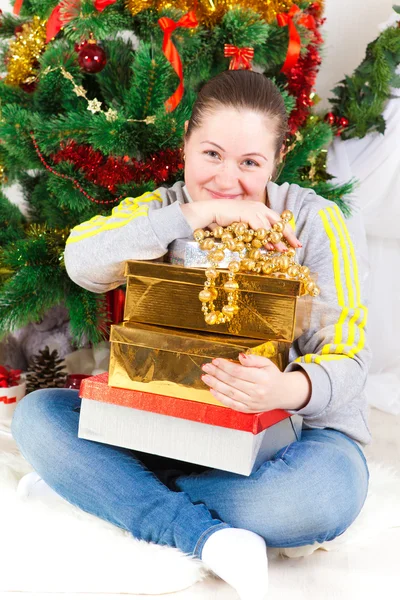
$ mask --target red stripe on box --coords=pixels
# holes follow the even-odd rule
[[[10,397],[2,396],[4,397],[0,397],[0,402],[4,402],[4,404],[11,404],[16,402],[17,401],[16,397]]]
[[[256,435],[267,428],[291,416],[287,411],[278,409],[261,413],[247,414],[224,407],[155,394],[112,387],[108,385],[108,372],[83,379],[80,388],[80,397],[83,398],[137,409],[227,428],[251,432]]]

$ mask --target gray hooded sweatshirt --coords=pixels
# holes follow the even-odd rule
[[[288,208],[294,214],[295,232],[303,247],[297,251],[297,261],[308,266],[311,272],[318,274],[318,282],[321,292],[312,302],[310,326],[292,345],[286,372],[302,369],[307,373],[312,385],[311,397],[307,405],[298,411],[288,411],[303,416],[305,428],[331,428],[341,431],[362,445],[370,443],[371,437],[366,418],[367,407],[364,390],[371,356],[365,337],[367,314],[364,292],[361,288],[355,251],[341,212],[335,203],[324,199],[311,190],[287,183],[280,185],[270,182],[267,187],[270,208],[279,213]],[[176,239],[192,237],[193,232],[179,206],[192,201],[183,182],[177,182],[170,189],[162,187],[136,198],[125,198],[112,212],[110,216],[96,216],[72,229],[66,244],[65,263],[68,274],[75,283],[93,292],[105,292],[125,283],[124,264],[127,259],[154,260],[166,254],[169,244]]]

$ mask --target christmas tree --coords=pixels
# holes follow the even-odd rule
[[[333,112],[324,117],[313,109],[318,100],[313,89],[320,61],[323,2],[280,0],[234,2],[230,0],[61,0],[15,0],[14,13],[1,15],[1,59],[5,72],[0,84],[0,182],[3,187],[19,182],[30,213],[25,218],[0,190],[0,336],[43,316],[53,305],[64,302],[69,312],[72,330],[78,346],[83,337],[95,343],[107,334],[104,326],[106,310],[105,298],[82,289],[69,280],[63,264],[63,247],[72,227],[99,214],[107,214],[126,196],[138,196],[161,185],[171,185],[183,177],[181,150],[185,120],[189,118],[197,91],[207,79],[228,68],[252,68],[273,79],[283,94],[290,118],[288,152],[276,183],[289,182],[312,188],[319,194],[338,203],[344,212],[349,212],[343,199],[352,185],[334,186],[326,169],[326,149],[334,135],[356,132],[356,83],[349,92],[350,79],[335,91],[340,95]],[[387,85],[393,72],[393,55],[397,52],[399,35],[390,34],[391,64],[380,62],[375,83],[384,70]],[[376,126],[379,116],[376,102],[361,131]],[[380,89],[381,102],[389,85]],[[359,76],[358,83],[362,82],[368,69]]]

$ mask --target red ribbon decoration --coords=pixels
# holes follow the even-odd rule
[[[15,4],[14,5],[13,13],[16,15],[18,15],[20,14],[20,10],[23,4],[23,0],[16,0]]]
[[[61,18],[61,5],[57,5],[53,10],[47,22],[46,29],[46,43],[48,43],[51,39],[55,37],[67,21]]]
[[[224,57],[232,57],[229,66],[229,70],[236,70],[241,69],[252,70],[252,66],[250,60],[252,60],[254,56],[254,49],[251,47],[244,47],[240,48],[231,44],[224,44]]]
[[[176,90],[164,104],[167,112],[172,112],[178,105],[182,98],[184,89],[183,82],[183,71],[181,59],[177,50],[171,39],[172,34],[177,27],[193,28],[198,26],[198,22],[194,11],[190,11],[184,15],[176,22],[167,17],[163,17],[158,20],[161,29],[164,33],[162,48],[164,54],[178,76],[180,80],[178,87]]]
[[[110,5],[114,4],[117,0],[95,0],[94,5],[95,8],[100,12],[101,12],[107,7]]]
[[[288,13],[281,13],[277,14],[277,22],[280,27],[287,26],[289,27],[289,42],[287,54],[285,61],[280,72],[287,74],[296,64],[299,58],[300,54],[301,43],[300,36],[293,21],[293,17],[301,11],[298,6],[294,4],[291,7]],[[298,23],[310,29],[315,29],[316,25],[315,18],[311,15],[303,15],[298,21]]]

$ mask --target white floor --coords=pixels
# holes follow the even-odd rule
[[[306,558],[294,559],[270,558],[270,591],[269,600],[400,600],[400,528],[388,530],[377,538],[356,549],[327,552],[318,551]],[[370,422],[375,441],[365,450],[368,458],[395,467],[400,473],[400,418],[372,409]],[[219,580],[209,579],[178,593],[159,596],[130,595],[124,594],[133,600],[156,598],[162,598],[174,600],[237,600],[237,596],[231,588]],[[0,600],[41,600],[45,598],[49,600],[122,600],[122,594],[39,594],[11,592],[1,592]],[[0,450],[9,448],[13,441],[0,434]]]

